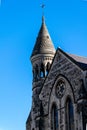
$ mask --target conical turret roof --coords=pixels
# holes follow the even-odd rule
[[[44,20],[44,17],[42,17],[42,24],[37,38],[36,41],[34,48],[32,52],[31,58],[32,57],[38,54],[54,54],[55,53],[55,49],[51,39],[48,31]]]

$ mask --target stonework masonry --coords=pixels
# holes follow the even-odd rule
[[[26,122],[26,130],[86,130],[87,120],[87,58],[83,58],[78,56],[72,55],[65,52],[59,48],[55,51],[53,44],[48,31],[43,17],[42,19],[42,23],[35,46],[32,53],[31,58],[33,74],[32,96],[32,104],[30,113]]]

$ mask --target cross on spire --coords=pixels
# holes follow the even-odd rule
[[[42,11],[42,16],[44,16],[44,12],[45,4],[43,4],[41,5]]]
[[[43,8],[46,6],[43,4],[40,6]]]

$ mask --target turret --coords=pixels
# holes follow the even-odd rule
[[[37,38],[36,41],[34,48],[32,52],[31,59],[33,71],[33,82],[37,82],[45,78],[47,75],[49,71],[50,67],[51,64],[55,53],[55,49],[54,47],[50,36],[45,23],[44,16],[42,18],[42,24]]]
[[[42,17],[42,24],[37,38],[36,41],[35,45],[32,52],[31,58],[32,66],[33,77],[33,81],[32,92],[33,90],[32,99],[32,110],[31,115],[32,113],[32,118],[34,126],[31,127],[38,127],[34,124],[37,124],[34,122],[38,121],[37,122],[41,120],[39,119],[41,114],[41,102],[39,98],[39,94],[42,87],[45,79],[50,69],[50,66],[52,62],[55,52],[55,48],[54,47],[48,31],[45,23],[44,17]]]

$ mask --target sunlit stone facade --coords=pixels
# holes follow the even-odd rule
[[[65,52],[59,48],[56,51],[55,49],[51,39],[48,31],[43,16],[42,21],[42,23],[34,48],[32,52],[31,58],[32,66],[33,77],[32,94],[32,104],[30,113],[26,122],[26,130],[86,130],[87,120],[87,58],[81,57],[74,55],[69,54]]]

